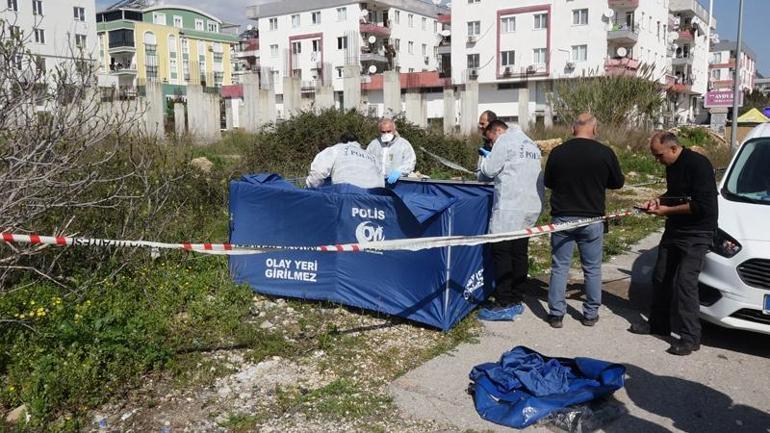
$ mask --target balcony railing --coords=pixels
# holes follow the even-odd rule
[[[639,5],[639,0],[608,0],[608,6],[612,8],[637,8]]]
[[[607,34],[607,40],[612,41],[630,43],[632,44],[638,42],[639,28],[633,25],[629,25],[625,23],[614,23],[612,27]]]
[[[635,75],[640,66],[640,62],[638,59],[630,58],[608,58],[605,62],[605,70],[608,75]]]
[[[694,35],[692,30],[687,29],[683,29],[678,32],[678,35],[677,40],[684,41],[688,41],[690,42],[694,40]]]
[[[119,63],[110,65],[110,73],[116,75],[134,75],[137,73],[137,69],[136,64],[124,65]]]
[[[361,33],[365,33],[377,35],[385,37],[389,37],[391,33],[391,29],[387,27],[380,25],[372,23],[367,23],[362,22],[359,29]]]
[[[386,63],[388,62],[387,58],[384,54],[374,53],[370,53],[362,52],[360,55],[360,62],[373,62]]]

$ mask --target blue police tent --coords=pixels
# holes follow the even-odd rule
[[[489,185],[476,182],[421,181],[402,180],[392,189],[362,189],[349,185],[328,185],[318,189],[300,189],[276,175],[251,175],[230,183],[230,242],[234,244],[298,246],[312,246],[431,236],[485,234],[487,230],[494,189]],[[235,282],[248,284],[258,293],[314,300],[324,300],[398,316],[446,330],[452,327],[490,294],[493,288],[492,266],[483,246],[438,248],[419,251],[350,252],[342,253],[285,250],[260,254],[230,257],[230,270]]]

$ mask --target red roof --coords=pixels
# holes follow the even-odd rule
[[[446,24],[451,24],[451,15],[449,14],[439,14],[437,20],[439,23]]]
[[[432,71],[424,72],[400,73],[400,85],[402,89],[426,88],[443,87],[451,84],[451,79],[447,78],[440,78],[438,72]],[[362,90],[378,90],[383,88],[383,74],[371,75],[371,82],[361,84]]]

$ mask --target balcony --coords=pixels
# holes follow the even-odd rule
[[[709,64],[709,68],[714,69],[731,68],[735,68],[736,62],[734,58],[729,60],[729,62],[725,63],[711,63]]]
[[[694,84],[694,80],[690,77],[686,77],[682,75],[676,75],[674,82],[669,88],[669,90],[676,93],[680,93],[687,94],[692,93],[692,85]]]
[[[110,74],[116,76],[136,76],[137,72],[137,69],[135,64],[124,66],[121,64],[114,64],[110,66]]]
[[[608,0],[608,6],[611,8],[624,8],[633,9],[639,7],[639,0]]]
[[[640,66],[640,62],[638,59],[630,58],[610,58],[605,60],[605,72],[609,75],[635,75]]]
[[[376,35],[383,37],[389,37],[392,31],[387,27],[378,24],[361,22],[359,29],[361,33],[364,33]]]
[[[688,55],[680,55],[682,56],[677,56],[673,58],[672,59],[672,66],[677,66],[692,65],[693,63],[693,57]]]
[[[633,26],[629,26],[623,22],[623,24],[615,23],[612,29],[607,32],[607,40],[609,41],[628,44],[635,44],[638,40],[639,31],[638,27]]]
[[[688,42],[693,42],[694,40],[694,35],[692,30],[688,29],[683,29],[685,30],[680,30],[678,33],[677,41]]]
[[[388,62],[387,58],[384,54],[365,52],[360,53],[360,61],[363,62],[386,63]]]

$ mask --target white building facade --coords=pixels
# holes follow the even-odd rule
[[[737,42],[725,40],[713,45],[711,49],[710,68],[710,85],[713,90],[733,89],[734,77],[734,73],[736,65],[736,54]],[[741,54],[740,89],[745,92],[754,89],[757,72],[756,65],[756,53],[745,44],[742,44]]]
[[[437,35],[439,25],[436,19],[439,7],[416,0],[383,0],[364,2],[345,0],[321,0],[310,2],[299,0],[286,0],[278,2],[256,5],[247,8],[247,17],[255,21],[259,36],[259,56],[262,73],[270,73],[276,94],[282,94],[282,78],[290,76],[299,77],[304,87],[315,86],[319,80],[332,83],[335,91],[340,92],[343,88],[343,68],[347,65],[358,65],[364,75],[381,73],[386,70],[397,70],[404,73],[409,72],[435,71],[437,67],[436,48],[440,40]]]
[[[4,0],[0,12],[0,16],[7,28],[5,34],[12,32],[21,34],[27,48],[31,53],[40,57],[38,65],[48,71],[54,69],[57,65],[74,57],[93,57],[97,46],[95,0]]]
[[[506,121],[518,122],[519,114],[526,110],[528,123],[543,122],[548,125],[552,117],[547,96],[552,90],[554,80],[566,79],[587,75],[617,74],[636,74],[643,65],[654,66],[653,79],[667,85],[678,95],[672,103],[674,111],[683,111],[682,120],[691,118],[693,95],[699,98],[706,92],[708,58],[705,31],[708,15],[695,0],[487,0],[465,0],[454,2],[452,8],[452,44],[451,55],[453,84],[461,85],[475,79],[479,85],[479,111],[492,110]],[[691,35],[680,33],[675,17],[690,23],[695,15],[701,27]],[[681,57],[686,45],[687,59],[673,61],[678,49]],[[676,87],[677,74],[679,70],[681,86]]]

